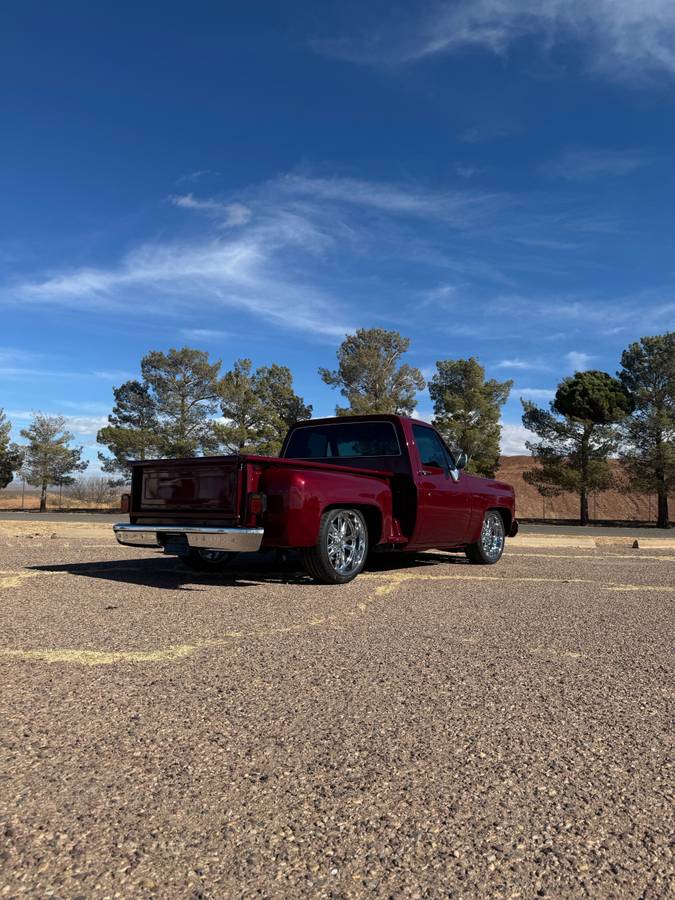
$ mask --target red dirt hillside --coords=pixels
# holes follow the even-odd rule
[[[635,520],[655,522],[657,508],[655,495],[636,494],[617,489],[591,495],[589,502],[590,519],[621,521]],[[518,517],[522,519],[533,518],[540,519],[544,517],[543,499],[535,487],[530,485],[523,480],[523,472],[534,465],[531,456],[503,456],[500,460],[500,465],[496,478],[513,485],[516,491],[516,508]],[[550,519],[579,519],[579,497],[573,494],[562,494],[558,497],[545,499],[545,518]],[[617,461],[609,461],[618,474],[620,467]],[[671,508],[671,522],[674,513]]]

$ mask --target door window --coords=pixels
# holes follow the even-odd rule
[[[448,461],[444,446],[435,432],[431,429],[423,426],[413,425],[413,433],[420,458],[421,463],[424,468],[428,466],[444,469]]]

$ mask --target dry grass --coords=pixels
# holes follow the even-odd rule
[[[111,504],[100,505],[89,501],[83,501],[63,495],[60,502],[58,492],[48,492],[47,503],[47,511],[53,511],[75,509],[82,509],[107,511],[111,509],[119,510],[119,497]],[[22,509],[22,499],[21,490],[1,490],[0,495],[0,510],[14,511]],[[40,497],[36,492],[26,492],[24,497],[23,510],[39,510]]]

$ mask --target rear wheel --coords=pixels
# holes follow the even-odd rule
[[[326,584],[341,584],[349,582],[361,572],[365,564],[368,551],[368,535],[366,523],[361,513],[354,509],[333,509],[324,513],[321,520],[317,542],[313,547],[302,549],[302,558],[305,569],[314,580]]]
[[[199,548],[190,548],[188,554],[179,558],[190,568],[197,571],[221,571],[229,567],[238,554],[235,552],[212,550]]]
[[[489,510],[485,513],[479,540],[467,547],[465,553],[471,563],[487,565],[494,564],[499,561],[503,553],[505,542],[505,529],[503,520],[499,512],[495,510]]]

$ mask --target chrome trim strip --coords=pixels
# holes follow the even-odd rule
[[[256,552],[260,547],[264,533],[264,528],[223,528],[171,525],[133,525],[121,523],[113,526],[113,530],[119,543],[134,546],[148,546],[153,547],[162,546],[161,535],[174,534],[185,534],[190,547],[214,550],[226,550],[236,552]]]

